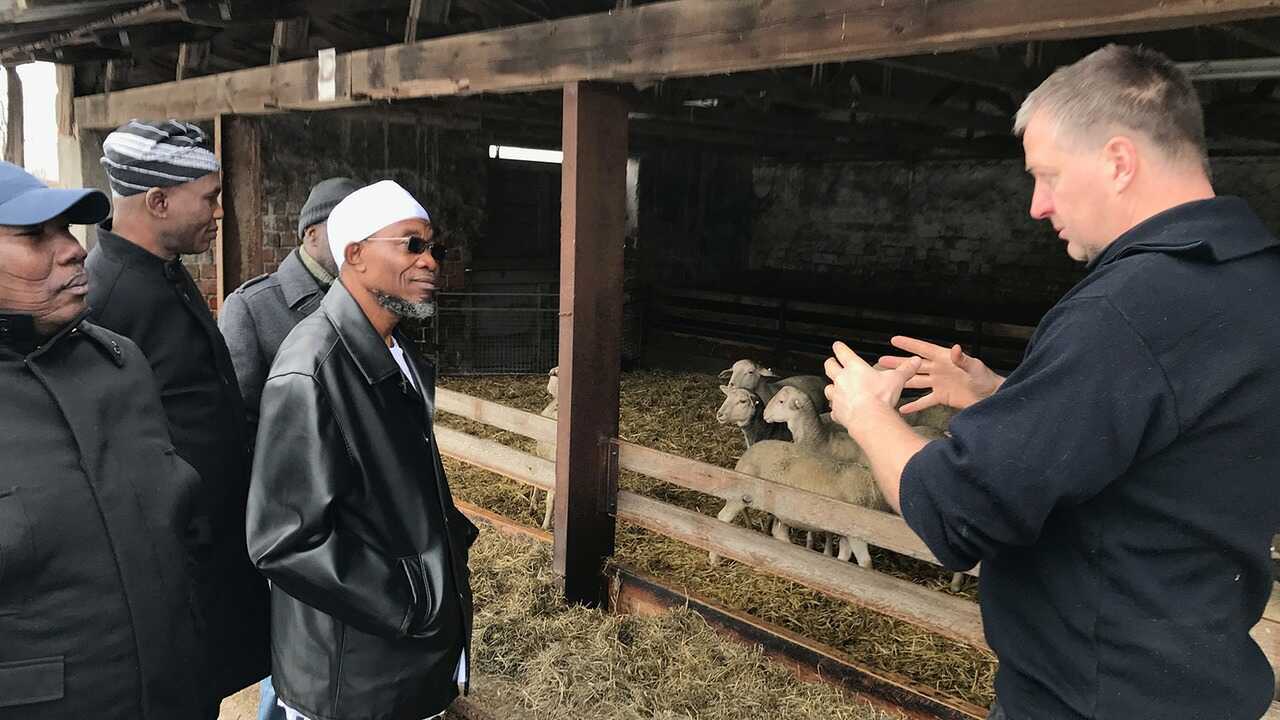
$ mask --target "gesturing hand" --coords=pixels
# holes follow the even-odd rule
[[[861,419],[871,419],[877,410],[892,410],[896,405],[906,382],[916,374],[920,363],[918,358],[905,359],[890,370],[878,370],[870,366],[841,341],[833,345],[835,356],[825,362],[824,369],[832,384],[825,389],[826,396],[831,403],[833,419],[853,433],[857,422]]]
[[[939,404],[961,409],[989,396],[1005,381],[976,358],[964,353],[958,344],[948,348],[906,336],[896,336],[891,339],[892,346],[917,356],[912,358],[891,356],[880,357],[877,365],[891,369],[901,368],[913,361],[920,361],[915,375],[906,381],[905,387],[913,389],[932,389],[929,393],[900,408],[901,413],[906,414],[919,411]]]

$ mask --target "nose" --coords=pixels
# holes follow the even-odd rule
[[[1038,180],[1034,189],[1030,207],[1030,214],[1033,219],[1040,220],[1047,219],[1054,211],[1051,194]]]
[[[75,237],[67,229],[62,229],[57,232],[55,249],[57,261],[63,265],[70,265],[83,264],[87,256],[87,252]]]
[[[214,204],[213,218],[215,221],[222,220],[224,216],[224,210],[219,197],[219,200],[216,200]]]
[[[440,269],[440,263],[435,260],[430,251],[425,251],[418,255],[416,264],[419,266],[427,269],[434,273],[438,273]]]

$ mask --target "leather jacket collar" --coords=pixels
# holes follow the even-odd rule
[[[383,381],[400,373],[399,367],[382,338],[374,328],[362,309],[340,281],[336,280],[332,285],[322,302],[321,306],[332,321],[337,333],[367,382],[372,385]],[[403,347],[407,341],[397,334],[397,340]]]

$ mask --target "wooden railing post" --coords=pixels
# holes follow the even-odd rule
[[[563,577],[565,600],[596,606],[607,600],[602,564],[613,554],[618,466],[612,459],[612,442],[618,431],[627,133],[627,108],[623,99],[605,86],[573,82],[564,87],[563,112],[562,213],[559,354],[559,424],[557,432],[554,571]]]

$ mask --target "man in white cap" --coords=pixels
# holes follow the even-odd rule
[[[328,235],[339,274],[317,311],[297,325],[282,344],[264,386],[248,510],[247,535],[251,558],[272,583],[273,681],[291,720],[415,720],[440,715],[467,683],[472,607],[467,557],[478,530],[454,507],[432,430],[434,369],[413,356],[397,327],[402,318],[430,316],[445,249],[437,239],[428,212],[395,182],[383,181],[352,192],[329,214]]]

